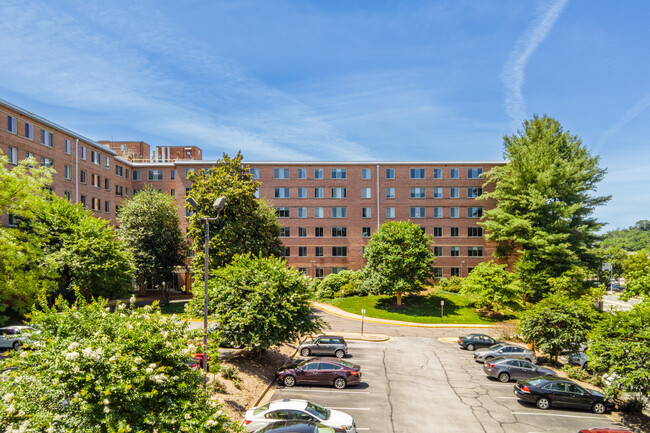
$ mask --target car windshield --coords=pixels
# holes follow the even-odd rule
[[[329,410],[309,401],[306,408],[307,411],[313,415],[317,416],[319,418],[324,420],[329,418],[330,414]]]
[[[252,414],[257,415],[269,409],[270,403],[268,403],[267,404],[257,407]]]
[[[496,344],[489,347],[490,350],[497,350],[505,346],[502,344]]]
[[[337,362],[345,366],[350,368],[354,367],[354,364],[346,361],[340,360],[337,361]]]

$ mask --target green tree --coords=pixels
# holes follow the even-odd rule
[[[589,347],[590,365],[593,370],[607,372],[612,380],[608,387],[608,394],[616,394],[615,390],[641,393],[646,399],[650,398],[650,344],[650,302],[646,301],[636,305],[630,311],[617,311],[605,315],[589,335]]]
[[[154,286],[161,286],[163,282],[169,282],[174,276],[174,268],[184,265],[186,244],[184,236],[180,228],[180,221],[174,198],[149,186],[147,186],[131,199],[123,203],[118,216],[119,227],[118,232],[119,236],[128,250],[134,267],[134,276],[139,284],[150,284]],[[167,292],[163,290],[164,301],[168,303]]]
[[[488,310],[496,310],[505,308],[513,310],[519,308],[520,291],[516,276],[512,273],[505,270],[506,265],[499,265],[491,261],[478,264],[462,282],[461,293],[466,295],[471,298],[477,308],[484,308]]]
[[[22,160],[16,165],[9,169],[8,158],[0,149],[0,215],[9,214],[23,218],[30,218],[39,210],[45,201],[51,194],[48,189],[52,182],[53,169],[45,166],[38,166],[33,157]]]
[[[634,254],[630,255],[624,263],[626,282],[626,290],[621,294],[621,298],[625,300],[635,296],[650,297],[650,257],[647,252],[647,250],[642,250]]]
[[[281,228],[273,209],[262,200],[255,198],[255,192],[260,184],[252,178],[248,167],[242,164],[243,157],[240,152],[232,159],[226,154],[213,166],[208,169],[188,173],[188,179],[193,182],[190,195],[196,200],[199,206],[198,213],[186,202],[186,208],[193,213],[189,218],[189,227],[188,234],[193,240],[193,247],[196,253],[193,263],[196,274],[203,273],[204,261],[203,249],[205,233],[204,221],[199,218],[206,217],[217,217],[211,206],[217,198],[222,196],[226,198],[226,204],[217,220],[210,222],[210,255],[211,267],[217,268],[229,263],[234,255],[251,252],[255,255],[269,256],[274,255],[279,257],[282,253],[282,244],[279,238]]]
[[[629,255],[624,249],[616,247],[610,247],[602,248],[602,243],[600,247],[595,249],[594,252],[598,259],[597,267],[594,273],[592,270],[593,277],[597,277],[598,281],[602,284],[606,283],[612,278],[617,279],[623,276],[625,271],[624,267]],[[602,270],[602,265],[609,262],[612,266],[612,272]]]
[[[518,328],[519,332],[527,343],[533,343],[535,347],[550,355],[556,362],[560,352],[564,350],[573,351],[578,351],[580,346],[584,344],[595,320],[597,312],[587,300],[578,300],[569,298],[566,294],[561,293],[548,296],[537,304],[526,311],[520,320]]]
[[[348,270],[344,270],[340,272],[329,274],[315,285],[316,297],[319,299],[329,299],[341,296],[341,292],[345,296],[363,295],[368,293],[366,291],[362,286],[362,270],[356,271]]]
[[[256,257],[249,253],[244,255],[235,255],[229,265],[211,272],[209,283],[209,298],[208,311],[211,318],[219,323],[219,330],[235,345],[244,345],[253,350],[265,350],[272,346],[294,341],[302,335],[317,332],[322,328],[323,322],[312,314],[309,301],[313,294],[308,289],[308,278],[295,269],[286,267],[286,260],[274,257]],[[196,281],[193,287],[194,297],[186,306],[186,311],[195,316],[203,314],[203,299],[204,287],[202,281]]]
[[[189,356],[187,324],[162,315],[157,307],[127,308],[121,303],[113,314],[109,312],[105,301],[88,304],[81,300],[71,306],[60,298],[53,308],[45,307],[32,313],[29,324],[41,331],[32,335],[32,350],[11,353],[8,358],[0,360],[0,368],[17,367],[0,380],[0,430],[27,432],[131,432],[146,433],[180,431],[203,432],[241,431],[239,427],[229,421],[219,406],[204,390],[200,371],[191,370],[184,362]]]
[[[435,260],[430,248],[431,240],[429,236],[425,234],[419,226],[410,222],[392,221],[384,223],[372,236],[365,250],[364,257],[367,261],[364,271],[364,284],[371,293],[395,295],[397,300],[397,305],[401,305],[401,298],[402,294],[416,293],[422,290],[433,276],[432,266]]]
[[[523,123],[523,129],[514,135],[504,137],[504,157],[509,161],[506,165],[495,167],[485,174],[486,182],[484,186],[487,191],[481,198],[496,200],[496,206],[484,213],[485,220],[480,223],[486,230],[486,239],[497,244],[495,256],[505,258],[518,255],[521,265],[516,269],[530,298],[539,301],[548,290],[548,278],[557,277],[573,266],[581,266],[594,269],[597,263],[592,247],[598,239],[596,233],[602,225],[592,215],[596,207],[607,202],[611,197],[594,195],[597,184],[603,178],[606,171],[599,167],[599,157],[591,155],[578,137],[564,130],[558,121],[546,116],[536,117]]]
[[[604,234],[602,238],[601,245],[602,248],[610,248],[610,247],[623,249],[627,251],[639,251],[645,249],[650,249],[650,220],[640,220],[633,226],[628,228],[612,230]]]

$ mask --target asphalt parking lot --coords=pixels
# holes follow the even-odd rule
[[[440,337],[455,337],[472,331],[445,329],[410,329],[407,336],[393,336],[390,341],[378,343],[354,341],[348,341],[350,354],[346,359],[362,366],[362,384],[341,390],[318,386],[299,386],[288,388],[277,385],[269,399],[296,398],[311,400],[323,406],[347,412],[354,417],[359,431],[376,433],[487,432],[528,433],[547,432],[551,433],[574,432],[593,427],[621,427],[606,415],[597,415],[586,411],[563,409],[540,410],[533,405],[521,402],[513,395],[514,382],[504,384],[486,377],[480,364],[474,362],[472,353],[462,349]],[[390,334],[390,329],[377,326],[371,331]],[[332,334],[338,329],[334,324]]]

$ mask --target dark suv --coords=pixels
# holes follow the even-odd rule
[[[347,354],[348,348],[346,343],[342,336],[329,336],[325,335],[317,337],[314,341],[305,341],[299,348],[299,352],[301,356],[320,355],[333,355],[338,358],[342,358]]]

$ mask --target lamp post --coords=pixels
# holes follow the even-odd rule
[[[463,266],[465,262],[464,260],[461,260],[461,262],[460,275],[459,275],[462,279],[463,273]]]
[[[218,219],[219,215],[225,204],[226,198],[222,196],[213,201],[212,206],[216,213],[216,217],[212,218],[204,217],[197,217],[205,222],[204,260],[204,340],[203,363],[204,371],[207,378],[208,368],[208,279],[209,273],[208,269],[209,261],[209,221],[213,221]],[[187,201],[198,214],[199,206],[194,197],[188,196]]]

